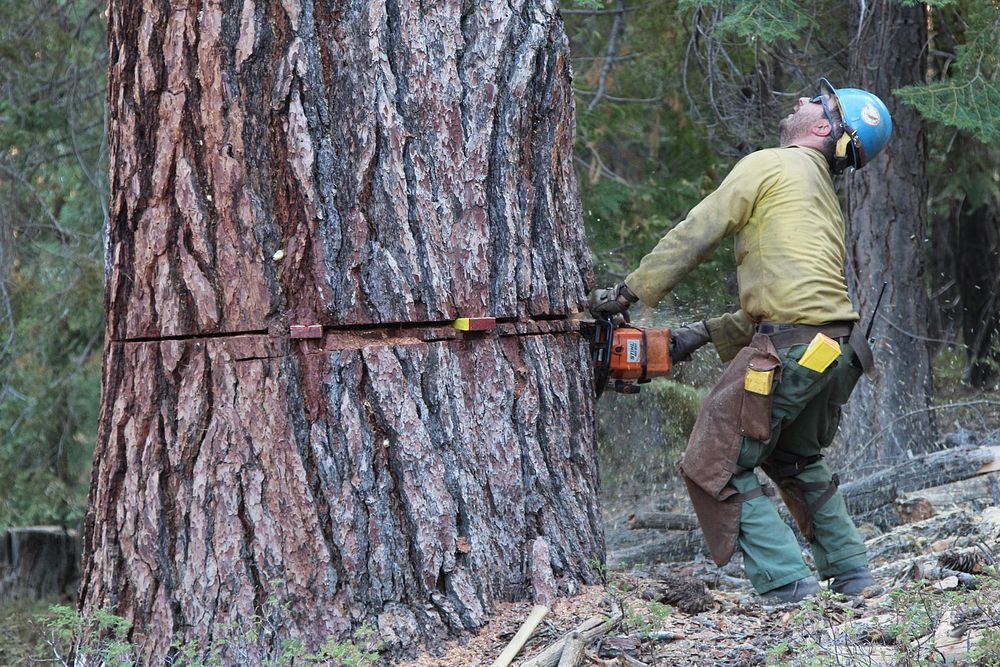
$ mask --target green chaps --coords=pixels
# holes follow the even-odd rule
[[[831,444],[839,424],[841,407],[848,399],[862,372],[851,361],[855,356],[850,347],[843,343],[840,355],[822,374],[797,364],[807,345],[797,345],[777,350],[783,364],[781,380],[774,391],[771,418],[771,438],[767,444],[744,436],[737,463],[740,470],[728,483],[743,495],[761,487],[753,468],[760,466],[778,485],[809,542],[820,580],[868,564],[865,546],[848,512],[842,495],[836,487],[836,479],[822,459],[821,450]],[[793,531],[782,521],[772,501],[764,494],[742,502],[738,543],[743,553],[745,571],[757,592],[762,593],[811,575]],[[790,502],[789,495],[797,497],[799,502]]]

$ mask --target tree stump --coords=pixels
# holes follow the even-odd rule
[[[85,536],[82,611],[106,608],[133,622],[143,664],[163,663],[173,642],[217,640],[220,627],[245,627],[274,599],[277,642],[261,638],[248,654],[252,665],[276,658],[286,638],[315,649],[330,637],[345,639],[362,624],[376,626],[387,650],[398,655],[447,634],[480,627],[497,601],[529,597],[533,580],[595,583],[603,560],[589,352],[573,321],[589,286],[590,269],[571,158],[574,124],[567,41],[553,0],[318,3],[171,3],[112,0],[109,10],[111,188],[105,361],[102,408]],[[456,317],[496,318],[494,330],[461,333],[448,325]],[[547,565],[531,557],[548,552]]]
[[[9,529],[0,535],[0,603],[22,599],[35,600],[54,597],[73,596],[80,579],[80,543],[77,531],[51,526],[39,526]]]

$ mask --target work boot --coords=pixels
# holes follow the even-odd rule
[[[876,585],[868,566],[860,566],[846,571],[835,576],[830,586],[832,591],[848,596],[859,596],[866,588]]]
[[[809,576],[763,593],[761,597],[765,604],[772,604],[770,605],[798,602],[808,597],[815,595],[818,591],[818,581],[814,576]]]

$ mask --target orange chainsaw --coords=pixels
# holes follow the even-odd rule
[[[613,380],[612,388],[617,392],[625,394],[635,394],[640,392],[639,384],[647,383],[653,378],[667,375],[672,367],[670,352],[671,331],[669,327],[643,328],[628,326],[615,326],[611,319],[598,319],[586,326],[594,328],[589,333],[591,354],[594,366],[596,396],[600,397],[609,382]]]

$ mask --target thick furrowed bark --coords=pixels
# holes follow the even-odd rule
[[[314,645],[368,620],[399,645],[480,626],[495,601],[531,595],[530,544],[539,536],[548,542],[554,575],[591,583],[600,577],[592,562],[603,554],[591,418],[582,407],[590,389],[580,371],[589,369],[588,350],[576,335],[541,334],[427,342],[414,338],[377,343],[346,335],[292,344],[263,336],[117,345],[111,353],[132,371],[110,385],[98,460],[123,462],[121,467],[102,466],[95,479],[88,528],[85,600],[122,609],[147,638],[148,657],[162,659],[172,638],[207,640],[223,624],[248,624],[270,595],[290,603],[283,630]]]
[[[437,321],[465,314],[507,316],[562,314],[578,309],[589,267],[571,162],[573,116],[566,43],[552,0],[472,4],[436,3],[426,8],[396,0],[335,9],[304,3],[212,3],[188,8],[149,1],[111,7],[111,106],[116,128],[111,167],[113,186],[109,289],[110,331],[116,340],[259,330],[299,321],[332,324]],[[129,50],[140,34],[138,54]]]
[[[104,396],[86,530],[82,609],[106,608],[133,621],[145,663],[162,662],[172,641],[216,641],[228,623],[243,627],[264,610],[278,637],[300,637],[311,647],[372,622],[396,653],[446,633],[479,627],[496,601],[531,595],[531,580],[596,581],[604,549],[599,518],[590,362],[586,347],[566,315],[579,311],[591,273],[571,160],[574,120],[567,45],[554,0],[412,2],[389,0],[350,3],[236,0],[198,3],[112,0],[109,10],[111,177]],[[501,318],[497,332],[463,335],[441,324],[461,315]],[[260,662],[274,656],[278,643],[263,636],[233,660]],[[321,340],[291,340],[289,326],[323,324]],[[548,564],[531,558],[548,549]]]

